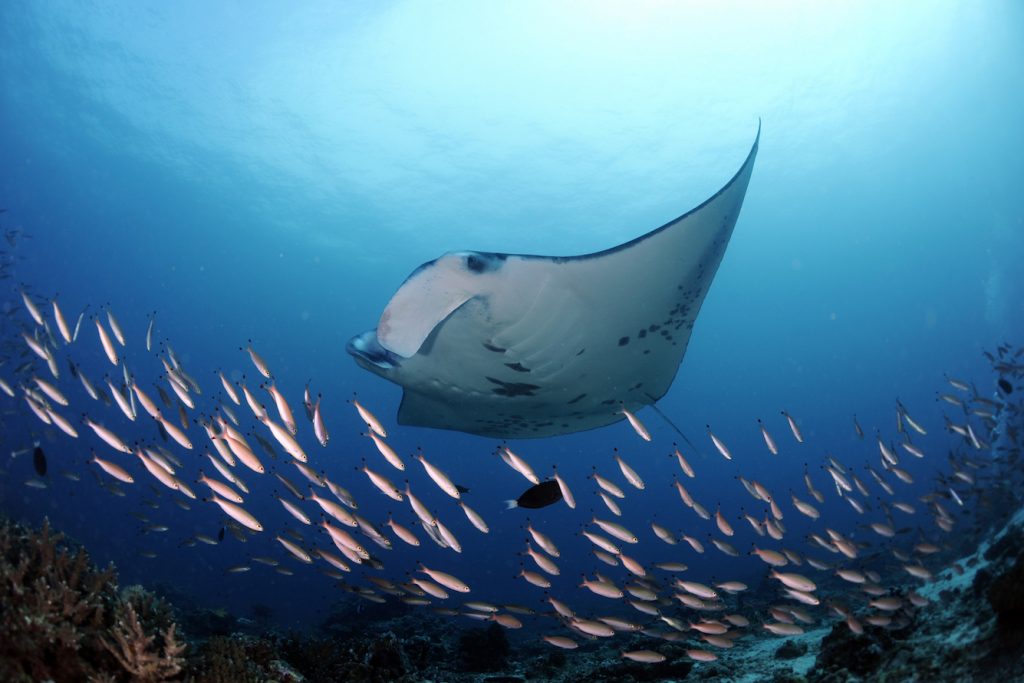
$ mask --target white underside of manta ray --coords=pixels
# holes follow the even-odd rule
[[[697,207],[657,229],[619,246],[584,256],[556,257],[462,251],[448,253],[415,269],[390,300],[375,329],[350,339],[347,348],[359,365],[403,387],[404,394],[397,418],[400,424],[448,429],[497,438],[526,438],[552,436],[596,428],[625,419],[621,409],[635,411],[660,399],[671,386],[688,344],[694,321],[721,261],[740,212],[758,148],[760,130],[742,167],[722,189]]]

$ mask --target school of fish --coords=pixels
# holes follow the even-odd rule
[[[352,397],[344,417],[307,384],[302,397],[287,397],[267,362],[250,342],[241,348],[261,380],[257,383],[235,382],[219,371],[209,384],[200,382],[166,341],[156,343],[156,314],[152,314],[136,339],[108,307],[68,317],[57,299],[42,299],[20,291],[25,318],[19,341],[23,362],[0,379],[0,390],[46,426],[90,444],[97,482],[116,497],[146,481],[165,488],[181,508],[219,516],[218,526],[240,540],[264,533],[275,540],[282,556],[319,568],[351,594],[374,603],[392,599],[445,614],[520,628],[526,615],[551,625],[543,640],[555,648],[576,649],[582,640],[640,633],[650,638],[650,649],[622,651],[622,658],[649,663],[664,661],[657,641],[685,642],[690,659],[708,663],[753,630],[776,636],[800,635],[809,626],[838,618],[856,634],[868,627],[895,628],[928,602],[914,589],[951,565],[940,557],[961,516],[977,495],[976,481],[989,471],[1000,450],[1018,452],[1019,404],[1010,399],[1023,372],[1022,350],[1003,345],[989,356],[1000,377],[997,392],[985,397],[968,382],[948,377],[937,399],[952,412],[938,425],[896,401],[893,413],[894,435],[868,434],[854,417],[850,428],[876,455],[857,469],[830,455],[814,456],[799,419],[787,412],[752,425],[765,444],[761,457],[780,458],[797,449],[805,466],[799,487],[783,491],[737,475],[735,496],[717,501],[700,500],[700,469],[720,464],[672,444],[661,449],[679,465],[672,482],[645,479],[644,465],[616,448],[585,482],[567,480],[557,470],[545,478],[506,444],[496,445],[495,457],[523,478],[525,492],[508,507],[539,508],[560,503],[578,510],[581,536],[591,547],[596,567],[575,589],[607,600],[607,614],[581,610],[577,593],[556,593],[551,578],[560,575],[561,540],[520,516],[526,539],[518,578],[536,588],[540,609],[491,601],[457,576],[458,554],[485,545],[490,528],[438,457],[420,451],[404,456],[388,443],[388,429],[370,408]],[[335,424],[357,425],[345,438],[367,439],[381,458],[357,466],[373,489],[393,500],[403,514],[375,520],[362,517],[347,474],[329,478],[321,467]],[[709,584],[687,579],[687,570],[706,552],[757,556],[776,595],[771,605],[745,606],[741,598],[751,587],[731,576]],[[387,579],[384,559],[396,542],[417,547],[424,539],[452,552],[449,566],[399,567],[408,580]],[[658,485],[678,491],[679,509],[637,529],[618,521],[631,501]],[[295,527],[269,528],[249,510],[250,484],[253,477],[273,477],[281,487],[274,496]],[[830,496],[846,502],[874,537],[869,542],[847,529],[835,529],[819,512]],[[86,376],[75,354],[102,355],[110,364],[110,376],[102,383]],[[711,458],[733,462],[752,455],[736,453],[709,424],[706,432]],[[943,430],[950,440],[945,458],[925,451],[918,441],[931,430]],[[151,442],[129,441],[119,435],[126,422],[153,421]],[[663,546],[665,561],[644,566],[629,549],[641,543]],[[240,574],[259,562],[289,576],[295,571],[276,556],[260,556],[227,571]],[[25,484],[45,490],[46,458],[37,443],[31,448],[38,477]],[[926,476],[936,483],[927,494],[908,498],[901,489]],[[639,440],[658,442],[636,414],[623,411]],[[802,538],[788,532],[791,515],[806,519],[813,530]],[[750,548],[736,544],[737,525],[748,526],[758,539]],[[423,502],[432,486],[452,500],[447,508]],[[454,533],[456,516],[464,516],[478,537]],[[217,545],[220,539],[197,533],[185,545]],[[819,590],[819,583],[848,585],[844,592]],[[584,492],[602,512],[577,504]],[[168,527],[147,521],[149,531],[164,531]]]

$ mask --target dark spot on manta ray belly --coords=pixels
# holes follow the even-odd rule
[[[569,405],[576,403],[581,400],[587,395],[586,393],[582,393],[567,403]]]
[[[505,353],[506,349],[493,345],[487,342],[482,342],[483,346],[488,350],[497,353]]]
[[[534,396],[534,392],[541,386],[527,383],[507,382],[485,375],[485,379],[499,386],[492,390],[494,394],[510,397],[521,396]]]
[[[517,362],[515,363],[505,363],[506,366],[513,370],[518,372],[529,373],[531,369],[524,367],[521,363]]]
[[[618,340],[618,345],[620,346],[624,346],[628,344],[630,340],[630,337],[626,336],[622,337]]]

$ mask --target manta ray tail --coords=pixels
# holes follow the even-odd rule
[[[653,401],[653,398],[648,395],[648,398],[652,398],[652,402],[649,405],[665,422],[673,428],[685,442],[688,446],[696,452],[698,452],[697,448],[680,429]]]

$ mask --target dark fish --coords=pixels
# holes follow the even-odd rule
[[[1002,391],[1006,394],[1011,394],[1013,390],[1013,386],[1004,378],[1000,378],[998,381],[998,385]]]
[[[555,503],[562,499],[561,489],[556,480],[549,480],[533,486],[526,490],[518,499],[505,501],[509,509],[516,507],[535,509],[545,507]]]
[[[33,453],[33,463],[35,470],[39,476],[45,476],[47,472],[47,461],[43,449],[39,446],[35,446]]]
[[[77,367],[69,357],[68,362],[69,369],[72,376],[77,379],[79,375],[78,376],[78,371]]]
[[[267,453],[269,457],[276,459],[277,455],[272,445],[268,440],[257,433],[250,432],[250,436],[254,437],[262,449]]]
[[[164,442],[168,442],[169,436],[162,422],[157,421],[157,425],[158,431],[160,436]]]
[[[460,494],[469,493],[470,489],[464,486],[458,484],[454,484],[456,488]]]
[[[174,405],[169,396],[164,389],[160,386],[156,386],[157,391],[160,398],[167,408],[173,408]]]
[[[218,533],[217,539],[218,543],[223,541],[224,540],[225,532],[225,528],[221,527]]]

